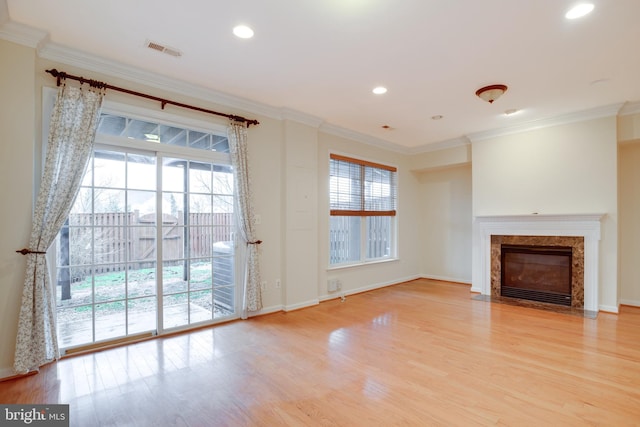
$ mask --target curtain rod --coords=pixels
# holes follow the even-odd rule
[[[214,111],[154,96],[111,85],[106,83],[78,76],[71,75],[56,69],[45,70],[46,72],[57,78],[57,86],[60,86],[61,80],[66,79],[76,80],[83,84],[86,83],[93,87],[104,89],[109,89],[140,97],[160,102],[163,110],[167,104],[206,113],[228,118],[233,121],[245,123],[249,126],[252,125],[258,125],[259,121],[252,119],[248,119],[241,116],[227,114]]]

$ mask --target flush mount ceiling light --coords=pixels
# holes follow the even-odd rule
[[[498,84],[486,86],[477,90],[475,94],[482,99],[490,103],[492,103],[505,93],[508,89],[506,85]]]
[[[386,88],[382,86],[377,86],[379,87],[376,87],[371,91],[375,94],[379,94],[377,95],[384,94],[387,92],[387,88]]]
[[[252,38],[254,34],[254,32],[250,27],[243,25],[239,25],[235,27],[234,26],[233,31],[234,35],[240,38],[247,39]]]
[[[580,3],[571,8],[565,15],[565,18],[570,20],[579,18],[584,16],[590,13],[594,8],[594,4],[590,3]]]

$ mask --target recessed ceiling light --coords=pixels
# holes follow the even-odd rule
[[[590,13],[594,8],[594,4],[590,3],[580,3],[572,8],[565,14],[565,18],[570,19],[570,20],[579,18],[584,16]]]
[[[240,38],[247,39],[251,38],[254,36],[254,32],[250,27],[243,25],[239,25],[233,28],[233,34]]]
[[[520,110],[516,109],[509,109],[505,111],[504,114],[508,116],[514,115],[520,112]]]
[[[435,115],[430,118],[433,120],[440,120],[445,116],[441,115]]]
[[[375,94],[384,94],[387,92],[387,88],[386,88],[382,86],[377,86],[379,87],[376,87],[371,91]]]

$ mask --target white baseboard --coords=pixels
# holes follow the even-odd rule
[[[277,312],[284,311],[284,306],[282,305],[275,305],[268,307],[264,307],[260,310],[256,312],[251,312],[248,317],[254,317]]]
[[[599,311],[617,314],[619,313],[619,308],[618,306],[600,305],[599,306]]]
[[[623,305],[631,306],[636,307],[640,307],[640,302],[639,300],[635,300],[624,299],[620,300],[620,304]]]
[[[296,310],[308,307],[314,306],[319,304],[319,299],[314,299],[308,301],[290,305],[285,305],[284,307],[284,311],[287,312]]]
[[[358,288],[333,292],[330,294],[326,294],[319,297],[319,301],[325,301],[339,298],[345,296],[352,295],[386,287],[422,278],[423,277],[419,275],[396,279],[392,281],[382,282],[369,285]]]
[[[424,275],[424,274],[420,276],[422,278],[450,282],[466,284],[471,285],[471,281],[467,279],[465,279],[450,277],[434,275]]]

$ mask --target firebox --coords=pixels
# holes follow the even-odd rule
[[[502,244],[501,249],[501,296],[531,300],[562,305],[571,306],[572,292],[571,288],[572,280],[572,248],[563,246],[544,246],[514,245]]]

